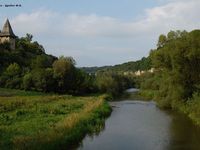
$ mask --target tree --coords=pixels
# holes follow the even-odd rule
[[[20,67],[17,63],[12,63],[14,64],[10,64],[7,68],[5,72],[3,74],[1,78],[1,83],[2,83],[6,86],[4,87],[11,88],[17,88],[17,89],[21,88],[21,75],[22,71]]]
[[[34,59],[32,60],[31,67],[34,69],[46,68],[51,67],[52,63],[51,59],[49,59],[49,57],[45,55],[39,55]]]
[[[116,81],[112,76],[111,74],[105,73],[103,74],[99,74],[96,78],[97,87],[99,88],[100,92],[104,93],[108,93],[112,95],[117,95],[118,93],[118,86]]]
[[[33,38],[33,35],[28,33],[27,33],[25,38],[26,42],[27,40],[30,44]]]
[[[24,75],[23,80],[23,89],[27,90],[31,90],[34,86],[32,74],[30,73],[28,73]]]
[[[43,69],[32,70],[31,77],[32,77],[31,79],[33,84],[32,87],[36,89],[35,90],[43,92],[55,92],[56,86],[56,81],[53,74],[53,69],[51,68],[44,69],[42,68]]]
[[[159,48],[163,47],[166,43],[167,41],[167,37],[166,36],[162,34],[162,35],[159,36],[159,41],[158,39],[157,47]]]
[[[83,71],[79,69],[76,69],[75,74],[74,83],[73,87],[74,87],[73,91],[74,89],[74,94],[85,94],[93,92],[96,92],[97,90],[97,88],[94,83],[95,79],[95,77],[91,75],[90,75]]]
[[[21,74],[21,70],[20,66],[16,63],[12,63],[14,64],[10,64],[7,68],[5,74],[10,77],[19,77]]]
[[[152,60],[153,66],[158,69],[161,76],[161,81],[163,81],[159,83],[158,101],[163,101],[163,103],[168,102],[172,107],[176,106],[178,102],[185,101],[191,98],[193,94],[199,90],[198,86],[200,83],[200,54],[200,30],[195,30],[189,33],[185,31],[181,32],[182,31],[170,31],[167,36],[167,43],[161,47],[156,49],[151,52],[150,57]]]
[[[63,93],[68,92],[74,88],[73,85],[74,87],[75,75],[75,69],[76,71],[74,64],[75,66],[75,60],[73,58],[69,57],[63,57],[63,56],[58,59],[59,60],[54,61],[53,66],[54,77],[55,77],[58,83],[58,92],[62,92]]]

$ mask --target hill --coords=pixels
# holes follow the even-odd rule
[[[124,72],[135,72],[139,70],[149,70],[151,67],[151,61],[149,57],[143,57],[141,60],[128,62],[125,63],[112,66],[95,67],[86,67],[80,68],[89,73],[104,72],[110,71],[113,72],[119,72],[117,73]]]
[[[44,67],[48,67],[52,65],[52,64],[57,58],[54,56],[46,54],[44,49],[42,45],[35,41],[32,41],[33,36],[29,34],[27,34],[26,37],[18,38],[16,40],[16,47],[15,51],[10,49],[10,45],[11,44],[7,43],[0,44],[0,73],[2,73],[10,64],[15,63],[16,63],[22,67],[25,68],[33,67],[32,65],[34,61],[37,57],[41,57],[39,58],[44,60],[42,61],[46,61],[46,66]]]

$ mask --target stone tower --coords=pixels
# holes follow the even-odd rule
[[[16,37],[15,34],[13,32],[12,28],[8,19],[7,19],[3,27],[3,29],[4,30],[0,31],[0,43],[8,42],[10,43],[10,47],[13,51],[15,48]]]

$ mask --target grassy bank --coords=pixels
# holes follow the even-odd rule
[[[180,103],[177,108],[179,111],[183,112],[188,115],[189,118],[193,120],[193,122],[199,126],[200,126],[200,95],[196,93],[196,95],[195,93],[191,99],[190,99],[185,103]]]
[[[173,104],[170,108],[170,109],[173,109],[183,113],[187,115],[193,122],[199,126],[200,126],[200,95],[196,93],[197,94],[194,94],[192,98],[190,98],[187,102],[181,101],[179,101]],[[157,100],[157,101],[154,99],[158,99],[156,96],[158,92],[157,90],[150,90],[144,89],[146,90],[140,90],[139,95],[140,96],[144,98],[142,99],[148,99],[152,100],[152,99],[156,101],[158,107],[163,108],[168,108],[170,107],[165,107],[168,106],[167,101],[161,101]]]
[[[138,97],[139,97],[146,100],[153,100],[154,97],[157,91],[155,90],[141,90],[137,93]]]
[[[0,89],[0,145],[1,149],[57,149],[68,148],[72,147],[78,143],[86,134],[98,129],[102,127],[106,116],[110,114],[111,110],[109,106],[105,101],[105,96],[99,96],[77,97],[70,96],[64,95],[61,96],[57,95],[46,95],[39,93],[28,93],[21,91],[8,91],[4,89]]]

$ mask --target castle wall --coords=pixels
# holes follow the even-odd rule
[[[10,40],[10,46],[12,50],[15,50],[15,44],[16,40],[12,38]]]
[[[0,43],[9,42],[10,41],[10,37],[0,37]]]
[[[15,44],[16,40],[12,38],[8,37],[0,37],[0,43],[9,42],[10,44],[10,48],[13,50],[15,50]]]

